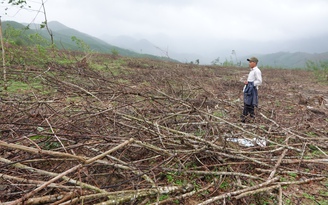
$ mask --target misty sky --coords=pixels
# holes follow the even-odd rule
[[[145,38],[156,44],[182,52],[215,52],[214,47],[220,47],[229,50],[237,48],[242,53],[247,51],[260,52],[252,47],[262,43],[280,41],[287,41],[320,36],[328,34],[328,0],[201,0],[92,0],[45,0],[45,5],[48,21],[57,21],[69,27],[94,36],[99,37],[105,34],[113,36],[126,35],[138,38]],[[27,1],[34,11],[28,11],[12,7],[4,14],[5,5],[1,4],[1,12],[2,20],[12,20],[27,23],[41,23],[44,19],[43,14],[36,11],[41,8],[40,0]],[[242,46],[243,42],[252,42]],[[231,45],[224,45],[228,41]]]

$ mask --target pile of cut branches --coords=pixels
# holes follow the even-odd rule
[[[260,104],[255,121],[246,124],[238,122],[242,107],[241,91],[242,85],[241,78],[249,71],[245,68],[227,68],[124,59],[128,62],[119,68],[107,66],[101,72],[87,67],[81,69],[73,66],[65,67],[53,65],[44,70],[40,69],[11,70],[8,75],[14,80],[26,82],[30,87],[28,91],[7,94],[1,97],[0,138],[0,202],[6,204],[204,204],[224,203],[229,204],[282,204],[287,201],[309,202],[303,193],[315,195],[314,201],[322,201],[327,193],[328,143],[328,119],[326,103],[327,93],[318,91],[311,97],[311,90],[299,89],[298,78],[304,83],[303,75],[309,75],[304,71],[264,70],[263,75],[266,80],[260,90]],[[312,100],[316,96],[322,96],[322,103]],[[299,101],[302,96],[309,100],[304,104]],[[36,80],[41,83],[42,87],[33,85]],[[302,189],[304,184],[309,189]]]

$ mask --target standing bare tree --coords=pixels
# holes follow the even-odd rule
[[[1,15],[0,17],[0,32],[1,48],[2,54],[3,70],[3,74],[4,86],[4,90],[7,90],[7,81],[6,70],[5,55],[5,50],[3,40],[2,30]]]
[[[51,44],[54,45],[53,33],[52,32],[49,28],[48,26],[47,19],[46,11],[45,7],[44,0],[41,0],[42,4],[43,12],[45,21],[41,24],[41,28],[45,27],[46,28],[48,33],[49,33],[51,40]]]

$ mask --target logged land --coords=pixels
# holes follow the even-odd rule
[[[239,122],[243,104],[242,96],[243,80],[248,75],[249,68],[207,66],[118,57],[107,55],[93,55],[67,64],[50,63],[46,66],[15,66],[7,67],[8,91],[2,90],[0,104],[0,203],[6,204],[199,204],[328,204],[328,83],[318,83],[310,71],[261,68],[264,82],[259,91],[259,106],[256,110],[256,118],[245,123]]]

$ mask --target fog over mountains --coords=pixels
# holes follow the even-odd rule
[[[153,43],[148,40],[143,38],[143,39],[134,38],[129,36],[121,36],[113,37],[106,35],[105,35],[101,37],[100,38],[112,45],[131,50],[139,53],[148,54],[159,56],[168,57],[175,59],[181,62],[188,62],[204,58],[201,54],[189,52],[189,53],[181,51],[181,49],[175,49],[169,46],[171,44],[166,44],[163,42],[161,42],[157,44]],[[207,61],[209,64],[208,60],[214,60],[209,58]]]
[[[187,63],[199,61],[202,64],[211,64],[215,60],[218,65],[228,62],[248,66],[246,59],[252,56],[258,57],[260,61],[258,66],[266,66],[284,68],[306,68],[306,61],[328,61],[328,35],[315,36],[307,39],[302,39],[266,42],[237,40],[229,39],[219,39],[215,40],[207,39],[172,39],[165,35],[161,34],[149,36],[134,36],[125,35],[113,36],[106,34],[96,37],[79,31],[66,26],[59,22],[53,21],[48,23],[49,27],[54,33],[55,40],[60,41],[59,45],[72,45],[70,37],[75,36],[91,46],[95,50],[101,52],[105,51],[109,52],[113,49],[124,48],[119,51],[121,55],[128,55],[135,56],[141,54],[148,54],[161,57],[168,57],[174,60],[177,60],[183,63]],[[40,25],[30,25],[32,29],[39,30]]]
[[[304,39],[265,42],[251,41],[235,40],[227,39],[217,40],[206,44],[196,41],[195,39],[193,44],[184,44],[183,40],[179,41],[174,41],[168,37],[163,35],[159,37],[153,36],[148,39],[141,37],[103,35],[99,37],[110,44],[137,52],[169,57],[180,61],[181,62],[190,62],[199,59],[201,64],[210,64],[215,59],[219,58],[221,63],[228,61],[247,63],[245,59],[250,56],[256,56],[260,58],[260,64],[267,66],[279,67],[282,66],[290,68],[297,67],[304,67],[307,60],[318,61],[322,60],[324,61],[328,60],[328,34]]]
[[[200,64],[210,64],[214,59],[219,59],[221,63],[226,61],[245,62],[246,57],[255,56],[261,57],[260,64],[274,66],[282,65],[292,67],[302,64],[308,59],[323,59],[328,51],[328,28],[325,23],[328,18],[328,0],[268,0],[264,1],[258,0],[234,0],[228,1],[208,0],[200,1],[192,0],[144,1],[128,0],[114,1],[104,0],[92,1],[70,0],[46,1],[47,22],[58,21],[82,33],[98,38],[98,41],[106,41],[107,45],[101,47],[108,47],[112,44],[138,52],[153,54],[153,55],[168,56],[181,62],[189,62],[199,60]],[[44,5],[37,1],[28,1],[25,9],[5,3],[2,7],[4,11],[3,20],[40,24],[44,21],[44,16],[40,9]]]

